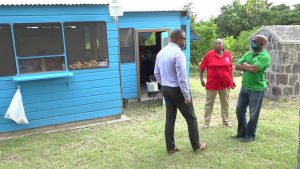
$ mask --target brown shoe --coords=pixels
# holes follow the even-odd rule
[[[176,147],[175,148],[167,151],[168,154],[172,154],[179,151],[180,149]]]
[[[193,151],[196,153],[198,153],[204,151],[207,147],[207,143],[200,143],[200,148],[196,150]]]

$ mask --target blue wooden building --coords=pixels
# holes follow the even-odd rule
[[[118,25],[109,15],[109,0],[87,0],[82,2],[76,1],[54,0],[50,2],[37,4],[32,0],[0,2],[0,133],[34,128],[107,117],[119,117],[122,113],[122,98],[131,99],[141,99],[144,85],[147,77],[153,73],[155,56],[162,47],[167,44],[168,36],[172,29],[183,28],[187,33],[187,46],[184,52],[187,58],[189,64],[190,52],[189,44],[190,26],[188,14],[180,9],[155,10],[149,11],[128,10],[120,17]],[[10,120],[3,118],[19,85],[23,98],[24,107],[29,124],[19,125]]]
[[[120,17],[120,50],[122,69],[122,85],[123,97],[129,99],[136,98],[143,101],[143,97],[146,97],[146,81],[148,81],[148,77],[153,74],[156,55],[160,50],[163,47],[168,43],[168,36],[173,29],[181,29],[185,30],[187,39],[186,48],[184,52],[187,58],[187,63],[189,63],[190,57],[190,21],[186,11],[184,11],[180,8],[163,7],[152,9],[145,5],[145,10],[135,6],[128,9],[125,8],[125,12],[123,17]]]

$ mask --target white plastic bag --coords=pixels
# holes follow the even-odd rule
[[[13,120],[18,124],[28,124],[28,121],[25,115],[24,107],[23,104],[22,97],[19,86],[14,96],[6,113],[4,118],[5,118]]]

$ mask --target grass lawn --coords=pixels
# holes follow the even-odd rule
[[[187,126],[182,116],[178,112],[175,131],[176,144],[180,148],[180,152],[169,156],[165,151],[164,130],[165,108],[157,107],[156,112],[152,111],[147,111],[147,103],[141,103],[134,101],[130,101],[127,108],[125,109],[125,113],[131,120],[124,122],[104,125],[65,132],[51,133],[44,133],[2,141],[0,143],[0,168],[9,168],[13,169],[20,168],[98,168],[124,168],[128,169],[137,168],[176,168],[180,169],[185,168],[195,168],[246,169],[250,168],[259,169],[263,168],[282,169],[284,168],[289,169],[297,167],[297,151],[299,144],[298,136],[299,122],[299,112],[300,98],[285,100],[273,101],[265,99],[258,124],[257,137],[255,141],[248,143],[243,143],[229,137],[236,133],[237,123],[235,113],[235,108],[238,94],[241,82],[241,77],[234,77],[237,87],[231,91],[230,102],[230,114],[233,124],[233,128],[226,128],[222,126],[219,100],[216,101],[213,114],[210,128],[206,129],[201,129],[203,122],[203,112],[205,96],[205,89],[201,87],[197,73],[192,72],[190,82],[194,100],[194,104],[199,124],[201,141],[208,142],[208,149],[199,154],[194,154],[190,145],[188,137]]]

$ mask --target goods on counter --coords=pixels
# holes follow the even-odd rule
[[[95,68],[99,67],[99,65],[96,60],[91,60],[89,61],[84,61],[83,63],[79,61],[78,61],[75,63],[71,65],[69,65],[69,69],[80,69],[91,68]]]

